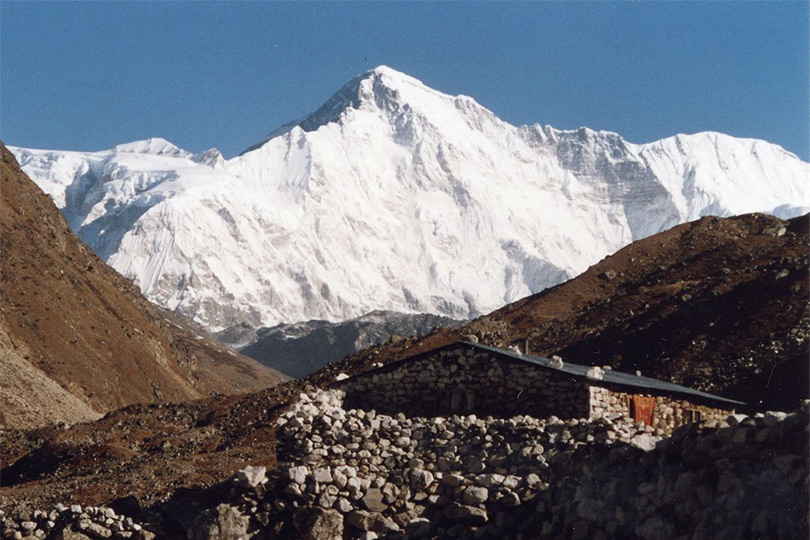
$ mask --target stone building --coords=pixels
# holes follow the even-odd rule
[[[622,415],[667,432],[687,423],[723,419],[745,404],[668,382],[611,370],[573,364],[491,347],[469,342],[462,341],[423,353],[342,380],[334,385],[346,393],[346,407],[373,409],[388,413],[402,412],[414,416],[445,416],[451,414],[474,414],[481,416],[509,417],[524,414],[536,417],[556,416],[560,418],[600,418],[606,415]]]

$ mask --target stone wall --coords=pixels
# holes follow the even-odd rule
[[[300,396],[300,401],[280,418],[278,436],[279,475],[273,509],[291,512],[287,523],[295,523],[296,512],[321,513],[331,522],[343,522],[343,538],[370,538],[366,533],[393,538],[443,538],[471,533],[489,523],[489,532],[503,534],[517,521],[512,512],[523,505],[532,505],[539,494],[551,489],[553,461],[595,442],[607,444],[620,443],[632,449],[653,448],[660,438],[651,435],[652,428],[622,419],[561,419],[555,416],[539,419],[524,415],[507,418],[479,418],[474,415],[452,415],[445,417],[410,417],[403,414],[387,415],[370,410],[344,408],[340,392],[332,391]],[[305,538],[308,532],[300,530],[296,532]]]
[[[631,394],[620,390],[596,386],[590,386],[591,418],[600,418],[604,415],[620,415],[631,419],[631,401],[634,395],[652,398],[654,402],[653,416],[651,425],[662,433],[668,434],[678,427],[691,423],[704,423],[710,425],[722,421],[730,414],[734,413],[734,409],[723,409],[695,403],[685,399],[646,393]]]
[[[347,394],[347,407],[373,408],[381,412],[428,416],[475,413],[480,416],[492,415],[502,417],[526,413],[538,417],[553,415],[565,418],[577,418],[589,416],[589,391],[586,385],[564,373],[541,369],[524,362],[504,359],[483,351],[459,347],[403,362],[392,368],[361,375],[345,381],[338,387]]]
[[[54,508],[47,510],[33,510],[13,519],[0,513],[0,538],[11,540],[40,540],[44,539],[83,540],[155,540],[156,534],[147,528],[156,528],[153,522],[143,522],[121,514],[108,507],[85,507],[75,504],[68,506],[58,503]]]
[[[677,430],[671,438],[653,437],[654,428],[606,414],[602,419],[539,419],[524,415],[511,418],[479,418],[474,415],[422,418],[343,408],[339,394],[333,392],[301,397],[301,401],[280,419],[279,442],[280,468],[272,508],[289,514],[287,527],[296,527],[296,514],[316,515],[340,528],[343,538],[461,538],[636,539],[683,540],[761,538],[777,540],[807,537],[807,410],[792,414],[773,412],[753,416],[733,415],[711,428],[692,425]],[[307,538],[307,529],[298,527],[295,533]]]
[[[520,360],[514,360],[482,350],[461,346],[434,352],[343,381],[338,386],[346,395],[346,407],[371,409],[392,414],[402,412],[409,415],[428,416],[455,414],[506,417],[523,414],[541,417],[555,415],[561,418],[600,418],[605,414],[631,417],[629,405],[632,394],[591,379],[576,378],[564,372],[538,367]],[[733,411],[696,404],[686,399],[640,392],[639,395],[653,398],[655,402],[652,425],[662,433],[671,433],[673,429],[692,421],[686,411],[699,411],[702,421],[720,421]]]
[[[692,425],[676,430],[670,438],[653,437],[654,428],[606,414],[600,419],[535,418],[524,415],[511,418],[479,418],[475,416],[411,417],[344,408],[339,391],[304,393],[278,420],[278,468],[268,472],[262,467],[247,467],[229,483],[213,487],[196,501],[187,494],[149,511],[145,522],[105,508],[59,507],[22,516],[0,516],[2,538],[118,539],[263,540],[299,539],[314,540],[433,539],[702,540],[747,539],[790,540],[808,537],[808,402],[795,413],[770,412],[753,416],[732,415],[712,428]],[[182,524],[177,521],[177,510],[182,510]]]

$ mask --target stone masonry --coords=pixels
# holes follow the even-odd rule
[[[168,528],[159,516],[177,505],[151,509],[145,523],[104,508],[59,507],[14,517],[0,515],[2,538],[58,538],[74,540],[138,539],[245,540],[305,539],[309,540],[504,539],[735,540],[745,538],[784,540],[808,537],[808,402],[795,413],[772,412],[729,416],[724,421],[685,425],[666,438],[654,435],[661,430],[608,412],[601,419],[517,416],[504,418],[457,415],[426,417],[387,415],[371,410],[345,408],[342,392],[310,389],[278,418],[278,468],[267,472],[264,467],[246,467],[229,483],[213,487],[203,507],[185,521],[187,529]]]
[[[793,538],[807,531],[807,457],[806,410],[792,414],[771,412],[750,417],[734,414],[710,427],[684,426],[667,439],[654,435],[661,430],[608,413],[599,419],[534,418],[526,415],[504,418],[452,415],[445,417],[411,417],[400,413],[390,416],[370,410],[344,408],[341,392],[319,392],[305,396],[279,419],[279,476],[272,506],[295,515],[303,510],[327,513],[335,523],[342,521],[343,538],[627,538],[673,540],[757,538]]]
[[[650,425],[667,433],[684,424],[695,421],[719,421],[735,411],[731,406],[721,407],[705,401],[641,388],[628,389],[606,381],[573,376],[563,371],[541,366],[512,357],[458,343],[454,346],[440,349],[341,381],[337,387],[346,393],[347,407],[372,409],[391,414],[402,412],[409,415],[432,416],[455,414],[506,417],[525,414],[540,418],[555,415],[561,418],[600,418],[604,415],[620,414],[629,418],[633,417],[631,409],[634,396],[650,398],[654,403]]]
[[[590,385],[590,418],[601,418],[604,414],[613,415],[620,415],[632,419],[631,404],[634,396],[648,397],[654,401],[654,405],[651,425],[665,433],[670,433],[676,428],[691,422],[713,424],[723,420],[730,414],[734,413],[734,409],[724,409],[696,403],[689,400],[675,398],[664,395],[655,395],[648,393],[639,393],[633,394],[594,385]]]

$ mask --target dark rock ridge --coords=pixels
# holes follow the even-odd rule
[[[364,348],[402,339],[403,336],[414,337],[425,335],[441,327],[453,327],[461,325],[463,321],[430,314],[410,314],[382,311],[375,311],[357,318],[338,323],[317,320],[291,324],[281,324],[270,328],[254,329],[246,325],[235,326],[216,334],[215,339],[238,350],[243,354],[289,376],[299,378],[310,374],[331,362],[335,362]]]
[[[756,409],[792,410],[810,394],[808,386],[810,346],[810,289],[807,277],[810,272],[808,215],[784,221],[761,213],[729,218],[706,217],[636,242],[611,255],[568,282],[515,302],[458,328],[444,329],[419,339],[411,339],[363,350],[339,364],[331,365],[310,377],[313,381],[327,383],[343,372],[349,375],[457,341],[466,334],[476,335],[482,344],[505,348],[513,344],[545,358],[557,355],[572,363],[611,367],[623,372],[636,373],[752,404]]]

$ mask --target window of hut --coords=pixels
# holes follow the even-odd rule
[[[459,390],[453,390],[450,396],[450,407],[451,411],[461,411],[462,409],[463,401],[465,396],[463,391]]]
[[[699,423],[702,419],[701,411],[694,409],[684,409],[684,419],[685,423]]]

